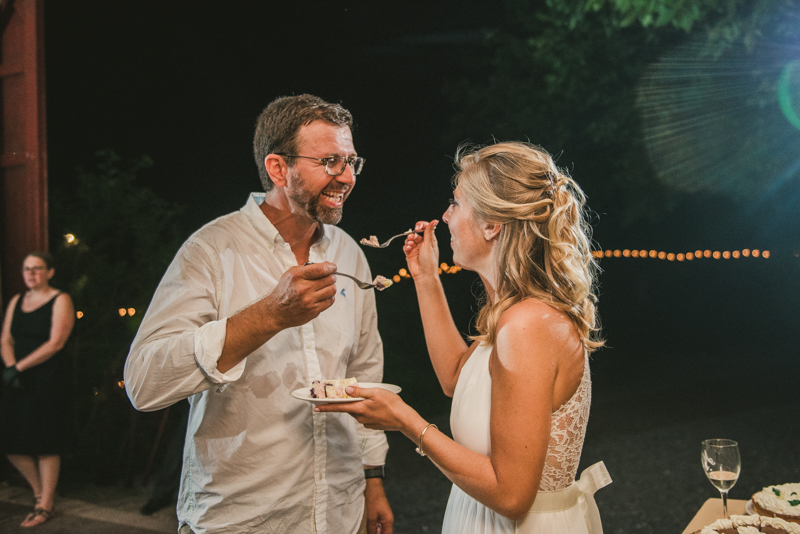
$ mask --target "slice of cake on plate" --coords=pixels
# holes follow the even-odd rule
[[[312,382],[311,391],[311,397],[319,399],[329,398],[330,399],[338,399],[353,398],[344,391],[347,386],[357,386],[357,378],[351,377],[352,378],[325,380],[316,380]]]

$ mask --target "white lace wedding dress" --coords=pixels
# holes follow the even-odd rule
[[[591,397],[591,383],[587,356],[582,380],[572,398],[552,414],[549,444],[539,490],[533,506],[524,520],[516,522],[503,517],[472,498],[454,484],[446,510],[442,532],[449,534],[602,534],[599,513],[593,497],[595,491],[611,482],[604,465],[600,462],[584,470],[579,481],[575,480],[588,420]],[[475,452],[490,456],[490,434],[491,378],[489,372],[489,359],[493,346],[480,344],[463,366],[454,393],[451,415],[451,428],[455,441]]]

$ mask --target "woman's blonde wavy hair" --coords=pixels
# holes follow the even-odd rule
[[[498,272],[495,303],[486,301],[477,317],[476,327],[480,334],[470,339],[495,344],[499,318],[507,308],[527,298],[535,298],[567,314],[575,325],[585,348],[590,352],[602,347],[596,310],[597,297],[594,292],[598,267],[591,254],[591,228],[588,222],[584,193],[566,171],[557,167],[549,153],[537,146],[521,142],[504,142],[480,148],[459,147],[456,156],[457,172],[453,181],[467,199],[477,217],[484,222],[502,225],[495,250]]]

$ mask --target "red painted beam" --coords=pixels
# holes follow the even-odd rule
[[[0,3],[0,18],[4,23],[0,30],[0,98],[2,109],[2,128],[0,132],[0,235],[0,288],[3,307],[13,295],[24,289],[20,272],[21,263],[28,251],[48,249],[47,162],[45,100],[44,21],[44,0],[12,0]]]

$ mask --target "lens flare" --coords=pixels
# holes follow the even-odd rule
[[[637,87],[637,103],[642,119],[647,149],[660,181],[675,189],[690,193],[709,192],[756,204],[772,199],[786,203],[790,195],[781,194],[800,178],[800,160],[797,149],[800,143],[800,51],[796,44],[781,44],[764,40],[750,48],[735,44],[715,55],[701,42],[686,44],[673,49],[648,68]]]
[[[800,79],[800,60],[795,60],[786,64],[781,73],[778,83],[778,100],[781,110],[786,118],[795,128],[800,129],[800,116],[797,115],[800,110]]]

